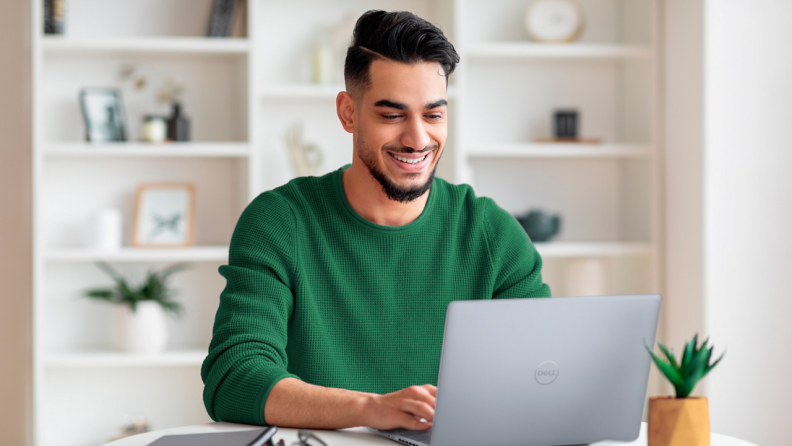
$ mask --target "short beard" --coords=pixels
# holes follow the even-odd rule
[[[376,163],[376,158],[373,154],[373,150],[366,150],[365,143],[361,140],[359,144],[358,151],[359,156],[369,171],[373,178],[377,180],[381,186],[383,191],[389,199],[402,203],[408,203],[424,195],[431,188],[439,160],[438,159],[427,180],[424,184],[413,188],[404,188],[399,186],[390,180],[378,167]]]

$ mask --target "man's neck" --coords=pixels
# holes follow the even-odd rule
[[[357,214],[373,223],[384,226],[403,226],[412,222],[420,216],[426,205],[430,190],[411,202],[402,203],[388,198],[378,181],[368,172],[367,167],[354,163],[343,172],[342,181],[345,195],[350,205]]]

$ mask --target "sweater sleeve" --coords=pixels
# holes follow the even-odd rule
[[[541,257],[525,231],[515,218],[489,198],[485,198],[485,225],[491,259],[495,275],[493,299],[508,298],[551,297],[550,287],[543,282],[541,271],[543,262]]]
[[[293,308],[293,291],[295,287],[295,231],[292,212],[288,203],[280,196],[266,191],[248,205],[241,215],[231,238],[228,264],[219,266],[218,272],[226,279],[226,285],[220,295],[208,355],[202,363],[201,376],[204,383],[203,400],[207,411],[212,420],[265,425],[264,405],[272,387],[280,380],[286,377],[300,378],[287,371],[288,361],[285,351],[287,340],[287,324]]]

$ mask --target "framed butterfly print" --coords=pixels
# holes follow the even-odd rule
[[[181,247],[194,245],[195,197],[195,186],[191,183],[181,182],[171,183],[143,183],[138,186],[136,191],[132,241],[132,245],[136,247]]]

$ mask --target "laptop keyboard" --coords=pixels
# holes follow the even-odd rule
[[[424,431],[419,431],[403,429],[395,429],[387,431],[392,434],[397,435],[408,438],[414,441],[426,444],[430,444],[430,441],[432,429]]]

